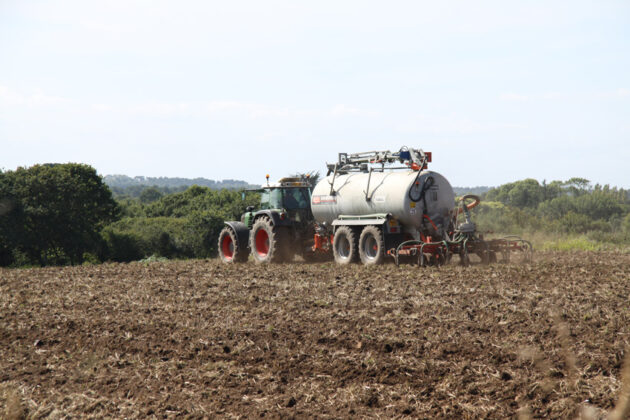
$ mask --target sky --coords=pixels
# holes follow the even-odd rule
[[[49,162],[80,162],[94,166],[100,175],[158,176],[242,180],[261,184],[267,172],[273,180],[296,172],[325,171],[325,164],[337,161],[337,153],[416,147],[434,153],[430,169],[440,172],[455,186],[497,185],[527,178],[550,181],[582,177],[597,183],[630,188],[630,1],[618,1],[333,1],[53,0],[0,0],[0,169],[9,170]]]

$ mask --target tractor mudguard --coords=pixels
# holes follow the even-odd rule
[[[224,223],[232,229],[235,233],[237,237],[239,245],[243,249],[247,249],[249,242],[249,230],[247,226],[243,223],[239,221],[225,221]]]
[[[280,213],[276,210],[261,210],[255,213],[254,217],[256,220],[259,216],[264,215],[270,218],[274,226],[290,226],[292,225],[291,221],[288,217],[283,220],[282,221],[280,217]]]

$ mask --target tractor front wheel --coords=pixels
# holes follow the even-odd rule
[[[219,234],[218,243],[218,250],[221,260],[226,263],[238,263],[245,262],[248,256],[244,244],[240,244],[235,233],[231,228],[226,226]]]

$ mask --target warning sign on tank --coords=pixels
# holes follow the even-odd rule
[[[336,202],[336,198],[335,196],[327,195],[317,195],[312,197],[312,203],[313,205],[326,204],[335,204]]]

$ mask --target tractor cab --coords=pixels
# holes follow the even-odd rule
[[[267,174],[267,183],[258,188],[251,191],[260,193],[260,206],[256,210],[252,207],[248,207],[245,214],[242,215],[241,221],[251,228],[255,219],[262,214],[266,214],[273,219],[275,223],[291,224],[308,222],[313,220],[312,212],[310,207],[311,195],[311,187],[307,180],[303,178],[293,177],[285,177],[274,183],[269,183],[269,177]]]
[[[310,207],[311,196],[310,189],[310,185],[302,178],[285,177],[274,183],[269,183],[262,185],[260,191],[261,195],[260,210],[274,210],[286,215],[289,220],[299,223],[312,219],[312,213]]]
[[[261,196],[260,209],[283,209],[289,211],[310,208],[310,191],[308,187],[268,187],[260,190]]]

